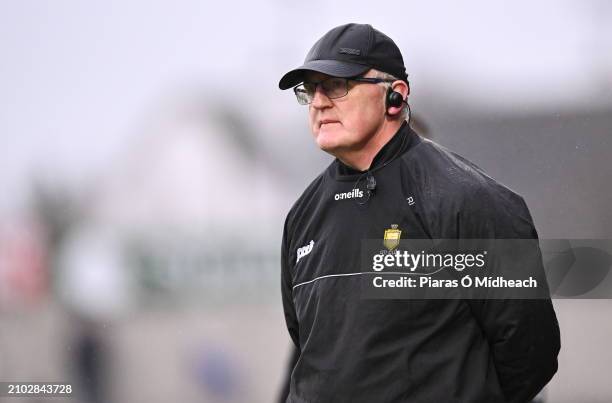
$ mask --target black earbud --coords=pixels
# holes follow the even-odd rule
[[[396,91],[394,91],[390,86],[387,92],[386,103],[387,110],[390,107],[400,107],[404,101],[402,94]]]

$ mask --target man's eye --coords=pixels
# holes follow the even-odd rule
[[[305,91],[309,94],[314,94],[314,93],[316,90],[316,84],[310,83],[304,83],[303,86]]]
[[[345,84],[343,83],[346,82],[342,79],[333,79],[328,81],[328,87],[331,89],[338,89],[343,88]]]

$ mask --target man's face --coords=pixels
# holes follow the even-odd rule
[[[370,139],[374,136],[384,123],[385,117],[385,87],[379,84],[359,83],[349,80],[349,90],[346,96],[334,99],[329,99],[319,85],[309,108],[309,122],[314,138],[321,149],[334,155],[340,152],[351,151],[358,151],[367,144]],[[304,81],[318,83],[331,76],[320,73],[308,72]],[[376,76],[370,70],[364,77],[373,77]]]

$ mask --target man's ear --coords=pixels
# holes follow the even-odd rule
[[[405,82],[400,80],[396,80],[391,85],[391,90],[397,92],[401,94],[403,100],[407,102],[407,98],[409,94],[410,90],[409,85]],[[403,102],[401,105],[396,107],[394,106],[389,106],[387,109],[387,114],[391,116],[396,116],[400,114],[405,105]]]

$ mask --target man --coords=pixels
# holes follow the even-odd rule
[[[409,86],[401,52],[390,38],[368,25],[349,24],[334,28],[315,43],[302,66],[285,74],[278,85],[282,90],[293,88],[299,103],[308,106],[311,131],[318,146],[337,158],[310,184],[288,213],[283,232],[281,281],[285,320],[296,351],[287,386],[286,402],[370,402],[526,402],[533,398],[557,371],[557,355],[560,347],[558,323],[550,300],[378,299],[362,298],[363,280],[370,274],[360,270],[362,240],[379,238],[391,227],[399,239],[516,238],[538,238],[524,199],[486,175],[472,163],[413,132],[407,121]]]

